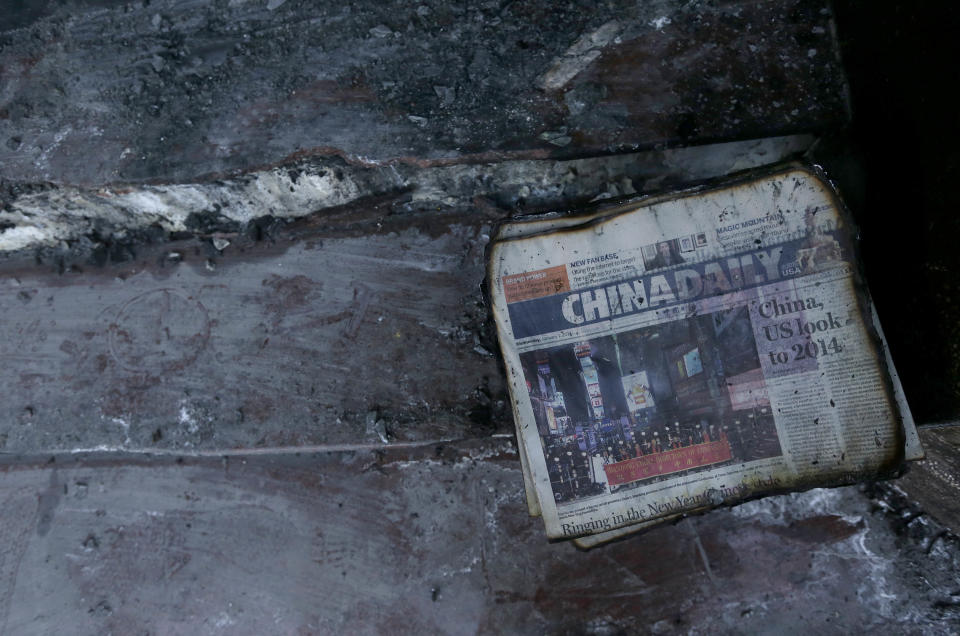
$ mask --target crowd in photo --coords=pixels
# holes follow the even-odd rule
[[[603,466],[699,445],[717,442],[728,445],[733,461],[746,461],[767,456],[771,439],[776,444],[776,435],[773,419],[767,407],[732,412],[723,422],[715,422],[705,418],[685,421],[677,419],[671,423],[646,421],[625,416],[617,420],[573,423],[568,421],[560,434],[543,437],[545,453],[551,478],[558,501],[604,492]],[[649,479],[653,481],[675,477],[675,473]]]

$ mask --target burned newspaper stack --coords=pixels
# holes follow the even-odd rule
[[[816,169],[794,164],[667,196],[648,197],[575,217],[541,218],[504,225],[491,248],[490,279],[493,308],[509,379],[530,513],[544,518],[549,538],[569,538],[586,547],[696,511],[761,495],[893,475],[905,460],[922,457],[916,431],[884,344],[874,310],[856,264],[853,228],[838,197]]]

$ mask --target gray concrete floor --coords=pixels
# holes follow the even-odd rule
[[[40,466],[7,466],[0,484],[3,518],[0,554],[0,625],[4,634],[78,634],[571,633],[860,633],[882,629],[896,633],[943,633],[960,629],[959,543],[936,521],[912,507],[894,486],[829,489],[769,498],[696,517],[587,552],[545,541],[541,521],[527,517],[517,456],[509,439],[491,439],[450,445],[293,455],[179,459],[64,456]]]

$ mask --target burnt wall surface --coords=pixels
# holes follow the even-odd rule
[[[828,127],[846,120],[845,90],[830,13],[824,0],[677,1],[539,2],[308,2],[304,0],[139,0],[134,2],[38,0],[0,3],[0,160],[5,179],[95,185],[116,182],[189,180],[201,175],[261,167],[306,154],[338,154],[354,162],[448,162],[515,157],[567,157],[716,140],[767,136]]]

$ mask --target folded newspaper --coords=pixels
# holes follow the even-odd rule
[[[509,381],[530,514],[543,517],[549,538],[572,539],[585,548],[695,512],[769,494],[894,476],[904,462],[924,455],[856,259],[855,230],[838,196],[817,168],[791,163],[666,196],[647,197],[578,215],[537,218],[503,225],[491,246],[489,279],[492,305]]]

